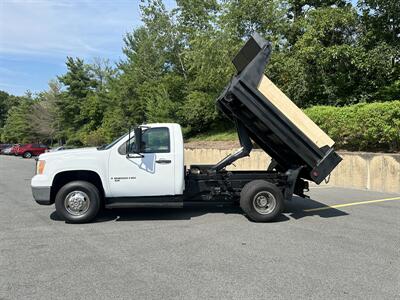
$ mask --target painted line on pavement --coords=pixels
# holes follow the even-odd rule
[[[391,201],[400,200],[400,197],[396,197],[394,198],[387,198],[383,199],[373,200],[364,201],[356,202],[341,204],[334,205],[321,207],[317,208],[307,209],[304,210],[304,212],[312,212],[316,211],[325,210],[331,209],[344,207],[358,205],[374,203],[382,202],[387,201]]]

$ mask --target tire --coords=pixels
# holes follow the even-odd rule
[[[23,153],[23,158],[31,158],[32,157],[32,153],[28,151],[28,152]]]
[[[55,201],[55,205],[57,214],[68,222],[71,223],[86,223],[92,221],[98,214],[101,204],[101,199],[99,191],[96,186],[86,181],[72,181],[61,187],[56,196]]]
[[[243,188],[241,192],[240,199],[240,206],[244,212],[245,212],[249,219],[255,222],[267,222],[271,221],[279,214],[283,211],[284,207],[284,198],[282,193],[280,189],[275,185],[269,182],[262,180],[255,180],[246,184]]]

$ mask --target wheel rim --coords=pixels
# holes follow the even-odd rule
[[[31,156],[31,154],[30,153],[26,153],[25,157],[30,158]]]
[[[268,214],[272,212],[275,208],[277,204],[277,202],[275,196],[271,193],[266,191],[262,191],[262,192],[257,193],[255,197],[253,199],[253,206],[256,211],[261,214]]]
[[[64,203],[65,208],[70,215],[79,216],[84,214],[88,211],[90,204],[90,199],[87,194],[81,191],[71,191],[66,197]]]

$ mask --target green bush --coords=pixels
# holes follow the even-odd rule
[[[363,103],[344,107],[320,106],[316,106],[306,109],[305,113],[335,141],[337,149],[356,151],[376,151],[391,152],[400,151],[400,101],[393,101],[389,102],[378,102],[366,104]]]
[[[81,133],[80,136],[80,141],[83,145],[94,146],[99,146],[107,143],[107,141],[104,129],[103,128],[99,128],[98,130],[92,131],[88,133]]]
[[[182,111],[186,129],[188,132],[195,133],[200,133],[208,131],[218,115],[215,109],[215,101],[213,97],[206,93],[198,91],[191,91],[188,95]]]

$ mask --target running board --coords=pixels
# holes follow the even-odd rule
[[[114,202],[112,203],[106,204],[105,207],[110,209],[115,208],[155,208],[159,207],[174,208],[182,208],[184,203],[180,202]]]
[[[115,202],[104,205],[107,209],[122,208],[174,208],[193,207],[216,206],[229,206],[233,205],[233,202],[225,202],[227,201],[219,202],[194,201],[192,202]]]

